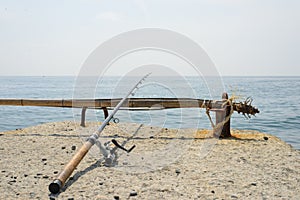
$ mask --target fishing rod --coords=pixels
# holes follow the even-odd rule
[[[104,156],[106,160],[109,164],[111,164],[115,156],[112,152],[108,147],[108,143],[103,145],[101,143],[98,139],[100,135],[100,134],[103,130],[127,99],[138,87],[150,74],[150,73],[140,79],[128,93],[126,96],[124,96],[114,109],[104,121],[98,129],[98,130],[93,133],[87,140],[79,150],[73,157],[65,167],[59,174],[57,178],[48,186],[49,190],[52,194],[56,194],[60,192],[61,189],[64,185],[66,181],[70,176],[81,161],[93,145],[95,144],[99,147],[101,152]],[[118,144],[116,140],[111,141],[119,148],[129,153],[135,146],[132,147],[128,150]]]

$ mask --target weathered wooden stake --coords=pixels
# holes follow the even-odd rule
[[[228,102],[226,105],[224,105],[223,109],[216,110],[216,125],[223,122],[230,114],[231,108]],[[216,130],[215,136],[219,136],[221,138],[227,138],[231,137],[230,128],[230,117],[227,122],[226,121],[222,128],[221,132],[220,134],[220,130]],[[223,93],[222,96],[222,100],[228,100],[228,95],[227,93]]]
[[[106,107],[102,107],[104,114],[104,119],[106,119],[107,118],[109,114],[108,115],[108,111]]]
[[[85,118],[87,107],[83,107],[82,109],[81,118],[81,122],[80,126],[85,127]]]

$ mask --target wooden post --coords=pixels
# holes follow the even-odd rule
[[[108,111],[106,107],[102,107],[104,114],[104,118],[105,120],[108,116]]]
[[[230,114],[230,109],[231,111],[230,104],[229,106],[228,103],[225,105],[224,105],[223,109],[219,110],[216,111],[216,125],[223,122]],[[223,138],[227,138],[231,137],[230,128],[230,117],[226,123],[222,126],[221,125],[221,130],[214,130],[217,131],[213,134],[217,137]],[[222,100],[224,101],[228,100],[228,95],[227,93],[223,93],[222,96]]]
[[[80,126],[85,127],[85,118],[87,107],[83,107],[82,109],[81,118],[81,122]]]

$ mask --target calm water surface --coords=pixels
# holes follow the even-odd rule
[[[300,77],[223,77],[224,88],[220,91],[225,90],[231,95],[239,96],[242,101],[250,95],[254,100],[253,104],[258,107],[261,112],[250,120],[245,119],[241,114],[233,113],[231,127],[237,129],[245,129],[256,130],[272,134],[279,137],[296,148],[300,150],[300,136],[299,132],[300,124]],[[122,97],[137,79],[133,79],[123,80],[119,77],[109,77],[99,81],[97,87],[87,85],[82,87],[82,91],[78,92],[78,88],[74,94],[75,77],[0,77],[0,98],[22,98],[45,99],[66,99],[74,97],[106,98],[115,97]],[[134,122],[166,127],[173,128],[211,128],[204,109],[170,109],[170,110],[144,111],[137,111],[133,112],[123,111],[118,112],[116,116],[123,122]],[[0,106],[0,131],[11,130],[48,122],[67,120],[80,120],[81,109],[36,107],[28,107]],[[135,97],[186,97],[212,99],[220,98],[215,96],[206,85],[204,81],[194,77],[187,77],[184,81],[175,77],[159,77],[157,78],[149,78],[142,88],[136,92]],[[98,110],[88,110],[87,115],[87,120],[96,120],[103,121],[103,116],[102,111]]]

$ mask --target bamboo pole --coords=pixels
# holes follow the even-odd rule
[[[91,108],[106,108],[108,107],[113,108],[119,103],[121,99],[117,98],[113,99],[65,99],[57,100],[35,99],[0,99],[0,106],[38,106],[55,107],[84,108],[82,107]],[[171,108],[209,108],[207,109],[216,108],[222,108],[223,100],[218,101],[214,100],[208,100],[188,98],[131,98],[126,100],[122,106],[124,108],[149,108],[161,106],[162,109]],[[251,105],[252,104],[247,101],[243,102],[233,102],[232,105],[234,111],[245,114],[254,115],[260,111]]]

